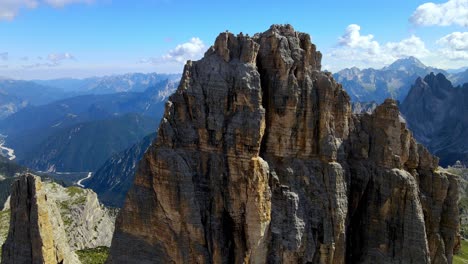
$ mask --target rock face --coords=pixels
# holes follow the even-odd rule
[[[377,108],[378,104],[375,102],[362,103],[360,102],[353,102],[352,105],[352,110],[353,114],[365,114],[363,113],[371,114]]]
[[[95,193],[88,189],[82,189],[78,187],[71,187],[65,188],[56,183],[50,182],[41,182],[39,177],[28,174],[21,177],[14,182],[10,202],[10,207],[6,207],[4,211],[0,211],[0,221],[10,218],[5,214],[11,215],[11,222],[0,229],[0,244],[3,244],[2,231],[9,226],[8,236],[3,248],[3,263],[62,263],[79,263],[78,257],[72,251],[103,246],[110,246],[111,241],[114,230],[115,213],[111,212],[100,204]]]
[[[468,83],[458,87],[453,87],[450,81],[442,74],[436,74],[431,73],[423,78],[418,78],[412,87],[410,92],[401,107],[402,114],[404,114],[409,126],[414,133],[415,137],[433,153],[440,157],[442,166],[446,166],[454,164],[458,159],[468,165],[468,119],[467,115],[468,111]]]
[[[7,239],[5,243],[2,247],[2,263],[80,263],[75,253],[73,253],[68,245],[63,223],[56,207],[51,207],[47,200],[47,196],[43,188],[41,179],[28,173],[28,175],[23,176],[13,183],[10,206],[11,214],[10,227]]]
[[[267,31],[252,37],[222,32],[200,62],[187,62],[179,88],[169,99],[164,117],[159,127],[157,139],[145,154],[136,173],[134,184],[118,217],[108,263],[450,263],[458,232],[457,183],[455,176],[437,171],[438,160],[416,142],[400,118],[396,102],[388,99],[371,114],[353,116],[348,95],[329,73],[321,73],[321,56],[307,34],[295,32],[291,26],[274,25]]]
[[[101,205],[96,193],[89,189],[84,189],[77,187],[71,187],[65,188],[55,183],[44,183],[44,187],[45,191],[48,195],[48,200],[54,203],[59,209],[59,214],[64,223],[64,228],[67,235],[67,241],[72,250],[78,250],[103,246],[109,247],[111,242],[112,236],[114,231],[115,217],[115,213]]]
[[[8,233],[9,226],[10,220],[10,212],[9,208],[0,211],[0,245],[3,245],[7,237]],[[0,264],[1,262],[1,249],[0,251]]]

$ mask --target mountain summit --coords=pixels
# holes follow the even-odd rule
[[[418,77],[423,77],[432,72],[446,74],[443,70],[426,66],[415,57],[408,57],[397,60],[388,66],[381,69],[374,69],[370,68],[361,70],[355,67],[342,70],[334,74],[334,77],[340,82],[351,97],[352,101],[357,102],[368,102],[375,101],[379,103],[383,102],[387,98],[392,98],[400,101],[404,100],[410,90],[411,86]]]
[[[458,232],[458,185],[456,176],[437,171],[438,159],[416,142],[401,119],[395,100],[387,100],[371,114],[353,115],[348,95],[329,73],[321,72],[321,54],[311,42],[308,34],[297,32],[289,25],[273,25],[268,31],[250,37],[242,34],[221,33],[202,59],[187,62],[179,88],[169,99],[156,139],[144,156],[136,173],[134,184],[118,217],[108,263],[389,263],[451,263]]]
[[[407,97],[401,106],[401,110],[405,117],[416,138],[431,150],[435,154],[441,158],[441,165],[446,166],[453,164],[458,160],[468,164],[468,120],[467,116],[468,110],[468,83],[458,87],[453,87],[451,82],[442,74],[436,74],[432,73],[422,78],[418,78],[415,82]]]
[[[391,70],[404,71],[408,72],[423,69],[423,70],[427,68],[428,67],[421,62],[421,61],[416,58],[412,56],[409,57],[400,59],[399,59],[394,62],[388,66],[384,67],[383,70]]]

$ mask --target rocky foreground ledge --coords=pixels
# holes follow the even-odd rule
[[[401,118],[395,101],[387,100],[371,114],[353,115],[348,95],[329,73],[321,72],[321,56],[307,34],[297,32],[290,26],[275,25],[265,32],[251,37],[241,34],[221,33],[201,61],[187,62],[178,91],[171,96],[159,128],[157,140],[148,150],[137,171],[135,181],[117,221],[108,263],[451,263],[458,239],[457,177],[437,170],[439,160],[417,143]]]
[[[54,182],[42,182],[40,178],[31,174],[26,174],[17,178],[12,184],[11,197],[6,211],[1,211],[2,215],[11,213],[9,224],[1,222],[7,226],[1,226],[0,230],[8,229],[8,234],[2,249],[1,264],[33,263],[81,263],[74,251],[78,250],[110,245],[114,229],[115,218],[113,213],[99,203],[96,193],[90,190],[77,187],[71,187],[65,188]]]

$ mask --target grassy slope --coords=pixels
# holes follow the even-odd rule
[[[468,241],[464,240],[462,240],[461,243],[461,248],[460,252],[456,255],[455,255],[453,260],[453,264],[468,264]]]
[[[81,250],[76,251],[76,253],[79,257],[80,261],[84,264],[101,264],[105,263],[109,253],[109,248],[105,247],[97,247],[97,248]]]

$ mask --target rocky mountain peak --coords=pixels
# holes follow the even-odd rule
[[[310,36],[307,34],[296,32],[291,25],[273,25],[265,33],[255,34],[252,38],[242,33],[235,35],[229,32],[220,33],[216,40],[214,45],[208,50],[207,55],[215,53],[227,62],[235,59],[245,63],[256,63],[257,59],[261,61],[265,56],[269,57],[277,52],[287,49],[292,49],[277,55],[278,56],[289,56],[283,60],[287,64],[296,64],[300,61],[305,66],[312,66],[312,70],[320,70],[321,64],[321,53],[316,51],[316,47],[311,43]],[[263,47],[263,52],[260,51],[260,47]],[[259,51],[259,58],[257,58]]]
[[[416,142],[400,118],[396,100],[387,100],[371,114],[353,115],[349,96],[329,73],[321,72],[321,54],[311,42],[308,34],[297,32],[290,26],[273,25],[268,31],[250,37],[223,32],[201,60],[186,63],[179,89],[169,98],[156,140],[145,154],[136,173],[134,184],[118,217],[108,262],[113,263],[341,263],[431,263],[451,263],[458,230],[457,177],[437,171],[437,159]]]
[[[407,71],[413,68],[419,68],[423,69],[427,68],[427,66],[423,64],[420,60],[412,56],[407,57],[399,59],[394,62],[388,66],[383,69],[392,70],[400,70]]]
[[[444,74],[440,73],[434,74],[434,72],[429,73],[431,74],[425,76],[424,78],[424,82],[430,87],[436,90],[443,90],[452,89],[453,87],[450,81],[446,78]]]
[[[424,143],[431,151],[441,158],[441,165],[446,166],[452,164],[457,160],[467,161],[468,157],[466,151],[468,144],[466,140],[468,133],[468,120],[466,116],[468,109],[466,102],[468,98],[468,84],[454,88],[451,83],[443,74],[437,74],[431,73],[422,78],[418,78],[412,87],[407,97],[401,105],[401,110],[407,120],[409,125],[415,136],[419,141]]]

